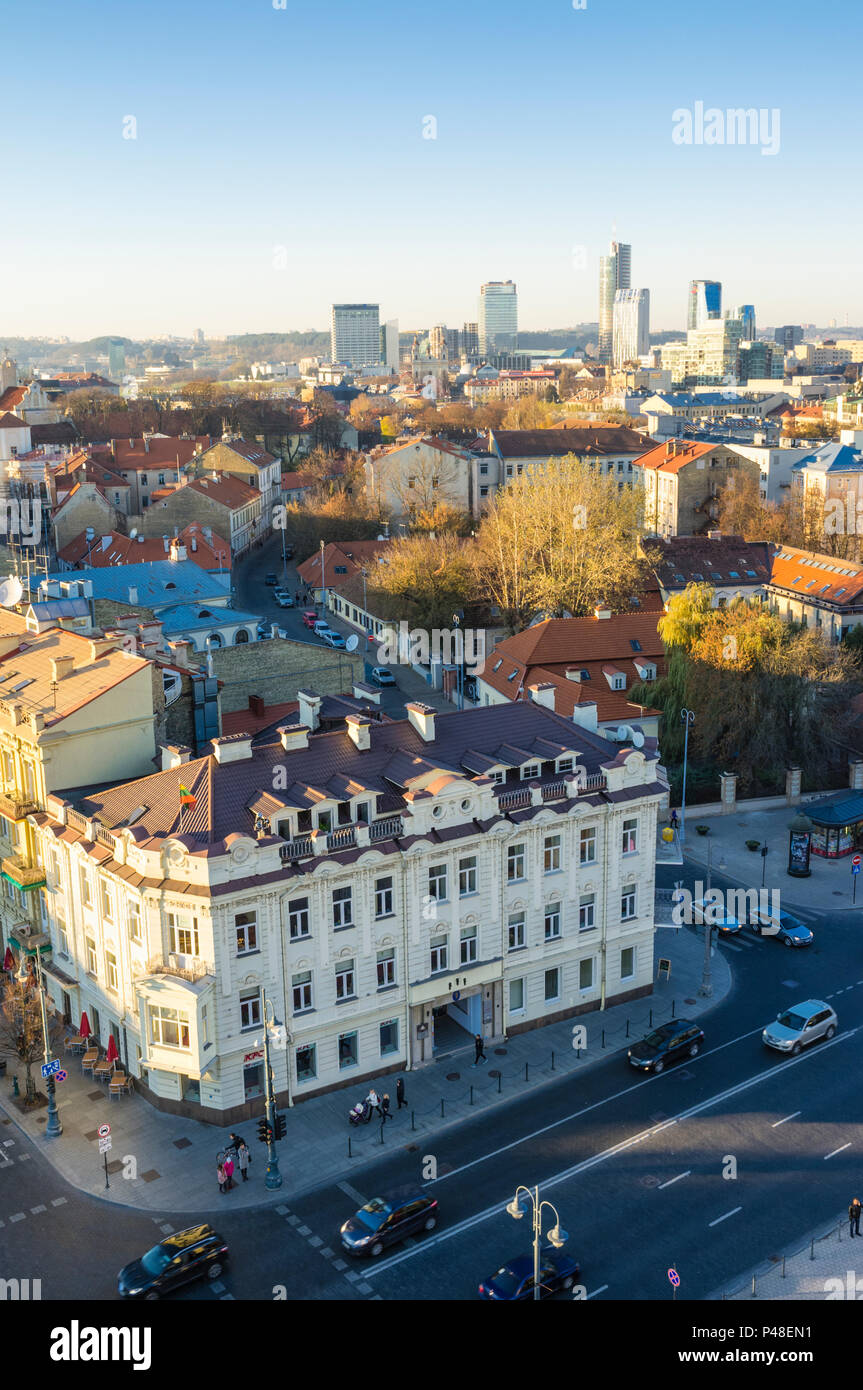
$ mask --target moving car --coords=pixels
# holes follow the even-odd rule
[[[274,587],[278,585],[278,579],[276,573],[270,573],[265,574],[265,585]]]
[[[487,1300],[510,1301],[533,1298],[534,1286],[534,1263],[532,1255],[522,1255],[504,1265],[490,1278],[479,1285],[479,1296]],[[550,1248],[540,1251],[540,1271],[541,1297],[548,1297],[562,1290],[569,1290],[579,1278],[580,1268],[577,1262],[564,1252]]]
[[[341,649],[345,649],[346,645],[345,637],[333,630],[318,633],[326,643],[331,647]]]
[[[742,930],[742,924],[734,915],[727,913],[721,902],[708,902],[706,897],[693,901],[692,908],[693,923],[699,924],[708,923],[723,936],[734,934]]]
[[[289,559],[293,558],[294,553],[294,549],[293,544],[287,543],[285,547],[285,557]]]
[[[306,628],[313,629],[318,620],[318,616],[316,611],[312,610],[304,610],[301,615],[303,624]]]
[[[387,1198],[374,1197],[341,1227],[340,1234],[343,1247],[354,1255],[379,1255],[386,1246],[396,1243],[421,1230],[431,1231],[437,1223],[438,1202],[418,1187],[400,1188]]]
[[[700,1026],[685,1019],[676,1019],[662,1025],[628,1050],[627,1056],[631,1065],[642,1071],[660,1073],[669,1062],[673,1062],[685,1057],[696,1057],[706,1036]]]
[[[228,1247],[223,1238],[206,1223],[170,1235],[149,1250],[139,1259],[125,1266],[118,1275],[118,1294],[124,1298],[154,1300],[182,1285],[203,1278],[214,1280],[220,1276],[229,1257]]]
[[[395,678],[387,667],[372,667],[370,679],[376,686],[396,686]]]
[[[811,946],[814,940],[814,934],[806,924],[791,914],[783,911],[775,913],[757,910],[749,914],[749,924],[756,934],[774,938],[787,947],[802,947]]]
[[[285,591],[281,591],[277,590],[275,594],[275,600],[280,607],[287,608],[292,608],[294,605],[294,600],[292,596]]]
[[[829,1004],[819,1000],[807,1000],[780,1013],[775,1022],[767,1025],[762,1032],[762,1040],[764,1044],[776,1050],[798,1055],[804,1047],[822,1038],[831,1039],[838,1028],[838,1017]]]

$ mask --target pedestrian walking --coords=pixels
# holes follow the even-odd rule
[[[242,1177],[243,1182],[248,1181],[248,1169],[251,1159],[251,1154],[245,1142],[241,1140],[238,1152],[238,1164]]]
[[[676,809],[672,809],[670,817],[670,824],[673,829],[677,829],[679,824],[678,817]]]
[[[224,1193],[226,1190],[226,1175],[224,1165],[220,1162],[217,1166],[217,1174],[220,1193]]]
[[[227,1149],[233,1149],[237,1154],[241,1145],[245,1143],[243,1137],[231,1131],[229,1138]]]
[[[396,1092],[397,1108],[399,1111],[402,1107],[407,1105],[405,1097],[405,1087],[403,1078],[399,1077],[396,1083]]]
[[[234,1185],[233,1180],[234,1166],[234,1162],[229,1152],[225,1158],[224,1167],[226,1182],[226,1191],[230,1191]]]
[[[383,1124],[389,1119],[393,1118],[390,1112],[390,1099],[389,1095],[385,1093],[381,1100],[380,1111]]]
[[[484,1053],[484,1042],[481,1034],[475,1035],[475,1059],[474,1066],[487,1060]]]
[[[376,1111],[379,1116],[381,1115],[381,1106],[380,1099],[373,1087],[371,1088],[366,1098],[366,1104],[369,1106],[370,1110]]]
[[[851,1237],[861,1234],[860,1229],[860,1221],[863,1210],[860,1199],[855,1197],[850,1204],[848,1211],[850,1226],[850,1233]]]

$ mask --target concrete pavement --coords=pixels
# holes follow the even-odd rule
[[[696,1016],[719,1003],[731,988],[731,973],[721,948],[714,948],[712,1000],[699,998],[704,942],[690,930],[658,928],[654,956],[671,960],[671,978],[656,980],[653,995],[517,1035],[496,1048],[490,1046],[486,1065],[473,1066],[473,1043],[465,1034],[466,1046],[440,1057],[432,1066],[404,1074],[408,1106],[383,1128],[378,1122],[355,1128],[348,1126],[347,1111],[365,1093],[366,1085],[311,1098],[287,1112],[287,1138],[276,1147],[283,1170],[283,1188],[269,1194],[264,1187],[265,1151],[257,1139],[256,1120],[235,1126],[253,1153],[250,1181],[222,1197],[216,1182],[217,1155],[228,1132],[188,1119],[158,1112],[137,1095],[109,1100],[101,1084],[81,1074],[79,1059],[67,1054],[68,1079],[57,1087],[64,1134],[53,1142],[44,1139],[45,1110],[24,1117],[10,1101],[11,1076],[4,1081],[0,1111],[38,1143],[41,1152],[71,1185],[112,1202],[148,1211],[209,1211],[217,1204],[248,1208],[280,1202],[349,1175],[388,1155],[393,1155],[483,1111],[496,1109],[529,1092],[592,1067],[671,1016]],[[111,1125],[112,1150],[109,1154],[109,1189],[105,1187],[104,1163],[98,1152],[98,1127],[105,1122]],[[376,1088],[395,1097],[395,1075],[383,1078]],[[573,1047],[573,1026],[585,1027],[583,1046],[578,1053]]]
[[[784,1300],[797,1301],[829,1300],[834,1301],[850,1300],[855,1301],[863,1297],[863,1237],[850,1237],[848,1216],[841,1212],[833,1225],[810,1235],[802,1245],[798,1242],[791,1251],[772,1259],[713,1294],[711,1298],[732,1301]]]

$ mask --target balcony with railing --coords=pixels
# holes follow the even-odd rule
[[[6,793],[0,793],[0,814],[10,821],[15,822],[23,821],[26,817],[39,810],[38,801],[13,791]]]
[[[16,887],[25,892],[46,886],[46,874],[44,869],[37,864],[28,862],[23,856],[12,856],[0,860],[0,872],[4,878],[13,883]]]
[[[548,802],[565,799],[571,796],[591,793],[605,790],[607,785],[605,774],[595,773],[581,776],[574,786],[573,781],[559,778],[540,784],[540,794],[542,802]],[[499,810],[504,813],[529,807],[533,801],[532,789],[529,783],[521,786],[511,787],[503,786],[495,791]]]
[[[132,974],[133,978],[138,979],[154,976],[172,976],[193,983],[215,974],[214,963],[201,958],[186,955],[178,956],[169,953],[167,956],[159,955],[149,958],[144,966],[133,967]]]

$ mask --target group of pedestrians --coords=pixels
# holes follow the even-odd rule
[[[380,1098],[375,1090],[371,1088],[365,1100],[365,1105],[371,1113],[376,1113],[381,1120],[382,1124],[393,1117],[390,1111],[391,1102],[389,1094],[385,1092]],[[398,1110],[407,1105],[405,1094],[405,1087],[403,1078],[399,1077],[396,1082],[396,1098]]]
[[[294,596],[296,605],[298,606],[304,603],[309,604],[313,599],[313,594],[311,589],[307,587],[305,590],[296,590]]]
[[[217,1175],[220,1193],[227,1193],[237,1185],[234,1181],[234,1173],[239,1170],[243,1182],[248,1181],[248,1170],[251,1160],[251,1153],[243,1138],[231,1132],[225,1152],[218,1154],[217,1165]]]

